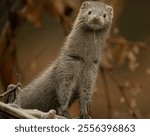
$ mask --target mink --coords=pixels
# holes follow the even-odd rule
[[[105,45],[106,40],[108,36],[112,21],[113,15],[113,8],[105,3],[96,1],[87,1],[82,3],[81,7],[75,21],[73,25],[72,31],[70,33],[67,37],[63,47],[62,48],[59,55],[53,63],[27,86],[25,86],[19,96],[18,103],[22,108],[33,109],[37,109],[43,111],[48,111],[51,109],[55,109],[58,113],[58,114],[66,117],[71,118],[70,114],[68,112],[68,107],[77,99],[79,100],[80,110],[80,118],[86,118],[84,119],[90,118],[88,111],[88,107],[92,99],[92,95],[99,69],[99,67]]]

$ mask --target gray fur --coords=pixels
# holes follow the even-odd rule
[[[65,43],[58,58],[54,61],[52,65],[47,68],[40,76],[24,88],[22,93],[21,93],[18,101],[22,108],[38,109],[43,111],[47,111],[51,109],[54,109],[58,111],[58,114],[69,117],[67,110],[72,103],[75,99],[79,99],[80,105],[80,118],[89,118],[87,108],[91,100],[92,93],[95,83],[98,72],[101,57],[105,43],[105,39],[106,39],[110,28],[113,15],[113,12],[111,7],[101,2],[90,2],[84,2],[81,7],[78,15],[73,26],[73,29],[67,38]],[[93,12],[89,16],[89,11]],[[102,15],[106,14],[105,19]]]

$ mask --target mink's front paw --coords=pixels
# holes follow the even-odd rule
[[[80,115],[80,119],[91,119],[91,117],[87,114],[82,114],[84,115]]]
[[[69,119],[71,119],[71,118],[70,114],[66,111],[61,111],[60,110],[59,115],[65,117]]]

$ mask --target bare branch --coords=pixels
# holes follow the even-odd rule
[[[37,118],[24,112],[19,109],[13,107],[9,105],[2,102],[0,102],[0,112],[4,113],[10,116],[11,117],[25,119],[35,119]]]
[[[43,112],[35,109],[31,110],[32,109],[22,109],[18,107],[16,106],[18,105],[12,104],[6,104],[2,102],[0,102],[0,115],[5,117],[6,116],[10,118],[26,119],[67,119],[64,117],[56,115],[56,111],[55,110],[51,110],[47,112]]]
[[[16,85],[11,84],[7,87],[7,91],[0,95],[0,101],[3,101],[5,103],[12,103],[17,99],[18,95],[18,92],[22,89],[18,88],[21,86],[21,83],[19,83]]]
[[[12,92],[16,90],[17,88],[21,86],[21,83],[18,83],[18,84],[11,88],[7,90],[7,91],[0,95],[0,99],[1,98],[5,96],[8,95]]]

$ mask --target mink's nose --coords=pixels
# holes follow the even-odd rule
[[[102,19],[100,16],[96,16],[92,18],[94,19],[91,21],[95,24],[99,25],[103,25],[104,23],[103,17]]]
[[[93,21],[95,24],[99,24],[100,22],[100,18],[98,16],[94,16],[96,17],[93,17]]]

